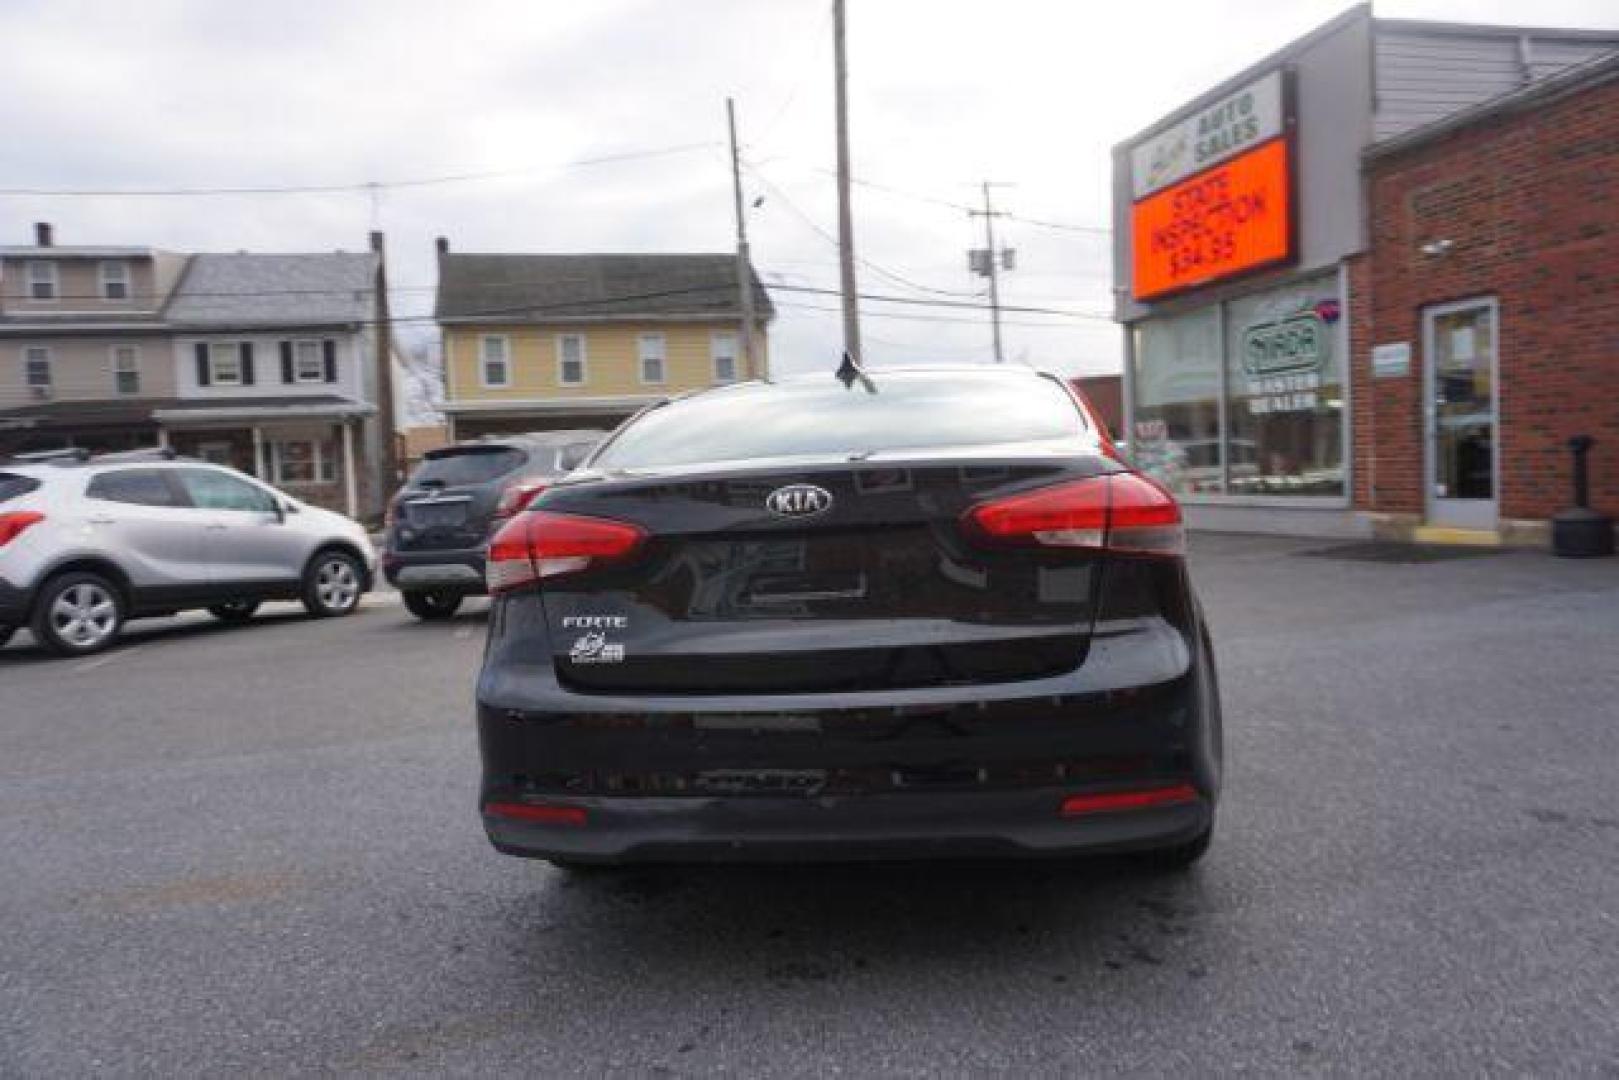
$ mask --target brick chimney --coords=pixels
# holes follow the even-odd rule
[[[53,229],[50,222],[36,222],[34,226],[36,247],[47,248],[53,246]]]
[[[450,246],[448,238],[444,236],[437,236],[435,244],[437,255],[441,257],[448,254],[450,250]]]

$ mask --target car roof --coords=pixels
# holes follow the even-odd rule
[[[515,449],[531,449],[554,448],[582,442],[598,442],[607,437],[607,431],[588,429],[570,429],[564,430],[496,436],[458,442],[424,452],[423,457],[429,459],[460,451],[510,448]]]

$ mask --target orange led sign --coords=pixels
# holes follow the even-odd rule
[[[1294,214],[1289,139],[1278,137],[1134,202],[1132,209],[1133,296],[1138,300],[1148,300],[1289,261],[1294,257]]]

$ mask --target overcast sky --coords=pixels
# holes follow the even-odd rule
[[[0,187],[100,189],[341,185],[496,172],[500,177],[355,193],[156,197],[0,196],[0,242],[28,243],[31,221],[54,221],[59,243],[139,243],[181,250],[358,250],[376,219],[388,235],[397,314],[430,312],[433,236],[445,234],[458,251],[727,251],[733,242],[730,178],[724,147],[724,98],[736,97],[746,160],[754,261],[769,284],[836,288],[830,0],[536,0],[446,3],[442,0],[78,3],[61,0],[0,0],[0,130],[6,133]],[[850,0],[851,107],[856,225],[862,292],[970,302],[983,285],[964,266],[981,228],[955,205],[977,201],[982,178],[1013,184],[994,193],[1002,209],[1066,229],[1005,220],[1001,236],[1018,250],[1018,268],[1004,279],[1003,302],[1094,316],[1007,315],[1007,357],[1064,372],[1118,370],[1119,336],[1108,320],[1107,225],[1109,148],[1199,92],[1345,9],[1344,0],[996,0]],[[867,304],[862,328],[870,362],[988,360],[988,318],[975,310]],[[1376,5],[1380,16],[1619,29],[1616,0],[1393,0]],[[779,367],[801,370],[834,364],[841,335],[833,296],[778,291],[772,350]]]

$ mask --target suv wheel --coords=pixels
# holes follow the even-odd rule
[[[95,573],[76,572],[65,574],[46,583],[38,597],[31,626],[35,638],[56,653],[70,656],[85,655],[99,651],[112,643],[124,623],[123,602],[117,589],[109,580]]]
[[[426,591],[406,591],[401,594],[404,605],[410,613],[419,619],[426,621],[446,620],[452,617],[460,607],[463,601],[463,595],[446,590],[428,590]]]
[[[246,600],[234,600],[209,606],[207,610],[215,617],[227,623],[242,623],[250,620],[260,606],[260,601]]]
[[[325,551],[317,554],[306,569],[303,588],[303,603],[310,615],[322,618],[348,615],[358,607],[363,581],[363,570],[358,560],[351,555],[340,551]]]

